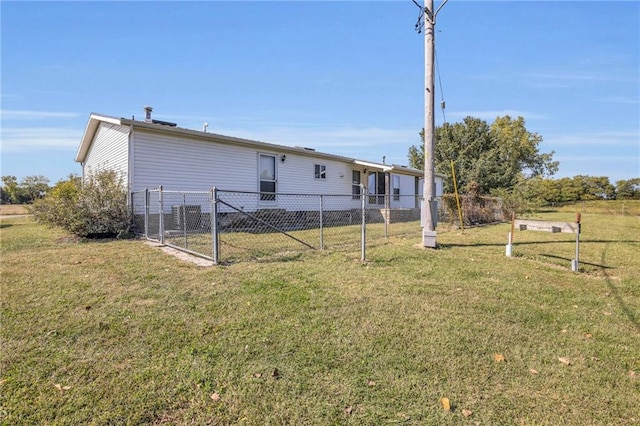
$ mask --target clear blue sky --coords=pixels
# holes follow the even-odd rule
[[[54,182],[81,169],[73,160],[90,113],[142,118],[145,104],[154,107],[154,118],[177,122],[180,127],[199,129],[208,121],[210,132],[287,145],[297,145],[366,160],[407,164],[407,148],[420,142],[418,133],[424,124],[424,37],[413,30],[419,10],[410,0],[396,1],[276,2],[1,2],[1,45],[2,175],[28,176],[42,174]],[[457,122],[469,115],[491,122],[500,115],[524,116],[528,130],[544,137],[539,152],[555,151],[554,159],[560,161],[559,177],[579,175],[608,176],[612,182],[640,176],[640,1],[472,1],[450,0],[437,16],[437,53],[448,122]],[[444,121],[437,104],[436,125]]]

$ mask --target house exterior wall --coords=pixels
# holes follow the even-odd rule
[[[390,179],[390,208],[416,208],[415,185],[415,177],[411,176],[395,174],[391,174]],[[399,184],[400,194],[399,199],[394,199],[394,178],[399,178]]]
[[[162,184],[165,191],[208,191],[214,186],[223,190],[259,192],[258,162],[260,154],[275,156],[277,185],[275,192],[293,194],[351,194],[351,184],[352,165],[338,161],[295,154],[265,150],[249,146],[230,145],[203,139],[186,138],[140,129],[134,131],[132,191],[155,188]],[[245,210],[253,211],[265,208],[280,208],[290,210],[318,210],[318,202],[313,198],[277,196],[275,200],[262,200],[254,194],[237,195],[233,201]],[[350,197],[327,197],[325,209],[357,208],[361,202]],[[325,179],[316,179],[315,173],[315,165],[325,166]],[[230,209],[221,206],[222,212]],[[285,161],[280,160],[286,155]]]
[[[128,182],[128,143],[129,127],[125,126],[102,122],[97,129],[96,134],[83,164],[83,175],[85,178],[94,173],[107,169],[114,170],[119,173],[125,184]]]
[[[180,198],[178,191],[206,192],[213,187],[229,191],[245,191],[253,194],[236,194],[228,201],[248,212],[269,209],[310,212],[319,210],[319,197],[293,197],[285,194],[322,194],[323,211],[359,209],[363,198],[351,195],[353,186],[352,177],[353,171],[359,171],[361,182],[367,186],[370,171],[382,169],[383,165],[357,163],[326,154],[248,143],[238,140],[218,140],[215,134],[185,134],[160,127],[156,128],[127,122],[120,124],[107,120],[98,122],[83,160],[83,176],[105,169],[116,170],[129,185],[129,191],[157,188],[161,184],[167,195],[165,208],[170,212],[173,205],[182,204],[182,200],[172,198],[170,191],[175,191],[175,197]],[[389,182],[389,206],[393,209],[416,209],[416,177],[392,172],[388,174]],[[254,194],[260,189],[260,155],[273,156],[275,160],[277,196],[273,200]],[[435,176],[437,196],[442,195],[442,177]],[[377,197],[373,197],[371,208],[384,208]],[[201,203],[204,212],[211,210],[207,201]],[[367,203],[372,199],[365,190],[362,195]],[[399,200],[394,197],[394,187],[399,187]],[[221,212],[235,210],[221,204]],[[422,193],[422,178],[417,189]],[[323,175],[315,176],[319,167]]]

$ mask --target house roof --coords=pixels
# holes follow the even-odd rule
[[[294,147],[246,139],[234,137],[208,132],[195,130],[149,122],[123,118],[119,118],[95,113],[91,114],[75,158],[75,162],[84,162],[96,133],[101,122],[109,123],[117,125],[129,126],[134,129],[140,129],[206,140],[219,143],[252,147],[268,150],[275,150],[285,153],[289,153],[318,158],[330,159],[354,164],[385,172],[392,172],[400,174],[419,176],[423,175],[423,171],[395,164],[387,164],[362,160],[316,151],[312,149],[301,147]]]

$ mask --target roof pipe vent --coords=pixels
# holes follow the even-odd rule
[[[149,106],[145,106],[144,108],[145,112],[145,122],[152,122],[151,114],[153,110],[153,108]]]

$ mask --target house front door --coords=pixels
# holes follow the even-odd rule
[[[276,159],[275,155],[259,154],[259,183],[260,201],[275,201],[276,197],[277,182],[276,167]]]
[[[385,185],[385,172],[370,172],[368,178],[368,191],[370,195],[369,198],[369,204],[384,205],[386,192]]]

